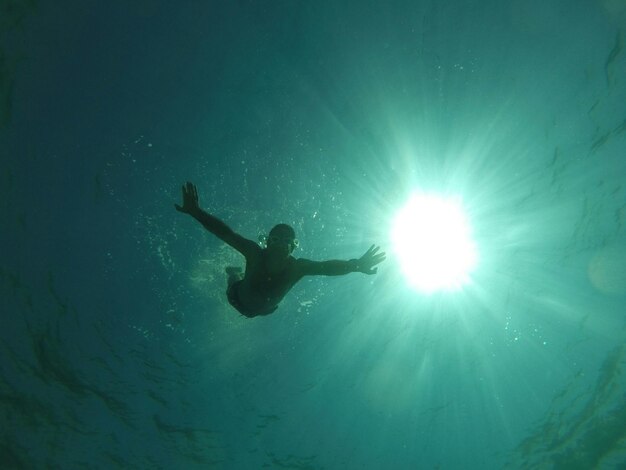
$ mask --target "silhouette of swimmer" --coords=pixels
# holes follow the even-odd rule
[[[377,272],[376,265],[385,260],[385,252],[379,252],[380,247],[372,245],[360,259],[342,260],[314,261],[302,258],[298,259],[291,255],[298,245],[294,229],[287,224],[279,224],[272,228],[267,238],[265,248],[235,232],[219,219],[202,210],[199,206],[197,187],[188,181],[182,188],[183,206],[175,205],[176,210],[190,215],[200,222],[206,229],[239,252],[246,258],[245,271],[237,267],[226,267],[228,276],[227,295],[230,304],[246,317],[252,317],[270,314],[276,310],[280,302],[292,287],[306,275],[319,275],[334,276],[357,272],[371,275]]]

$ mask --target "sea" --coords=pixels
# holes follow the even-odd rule
[[[0,0],[0,469],[123,469],[474,470],[505,469],[578,470],[626,469],[626,4],[623,0],[271,0],[106,0]],[[245,258],[187,214],[176,211],[186,181],[197,186],[199,206],[245,238],[258,243],[278,222],[292,225],[300,244],[292,256],[317,261],[358,259],[374,244],[387,254],[375,275],[304,276],[271,315],[246,318],[228,303],[226,266],[245,266]],[[416,193],[452,198],[462,206],[476,247],[476,263],[456,287],[422,291],[407,277],[401,263],[412,248],[398,247],[391,233],[396,215]],[[415,233],[429,224],[415,214]]]

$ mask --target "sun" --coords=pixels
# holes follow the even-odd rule
[[[445,198],[428,194],[414,194],[397,214],[393,223],[391,235],[394,247],[404,273],[411,285],[423,292],[452,291],[461,289],[470,280],[470,274],[476,265],[478,257],[475,243],[471,236],[471,227],[458,198]]]

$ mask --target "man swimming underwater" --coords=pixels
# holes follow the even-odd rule
[[[227,267],[228,280],[227,295],[230,304],[244,316],[251,317],[270,314],[276,310],[280,302],[292,287],[306,275],[323,275],[330,276],[343,275],[353,272],[360,272],[366,274],[374,274],[378,271],[375,266],[385,260],[385,252],[379,252],[380,247],[372,245],[360,259],[343,260],[315,261],[301,258],[297,259],[290,255],[298,245],[294,229],[287,224],[279,224],[272,228],[267,238],[267,244],[264,249],[256,243],[237,234],[222,221],[202,210],[199,206],[197,187],[188,181],[182,188],[183,206],[175,205],[176,210],[190,215],[200,222],[206,229],[244,255],[246,262],[244,273],[241,268]]]

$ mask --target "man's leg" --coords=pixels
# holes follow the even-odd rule
[[[242,268],[239,267],[229,266],[225,268],[225,271],[228,276],[227,285],[228,289],[234,283],[243,279],[243,275]]]

